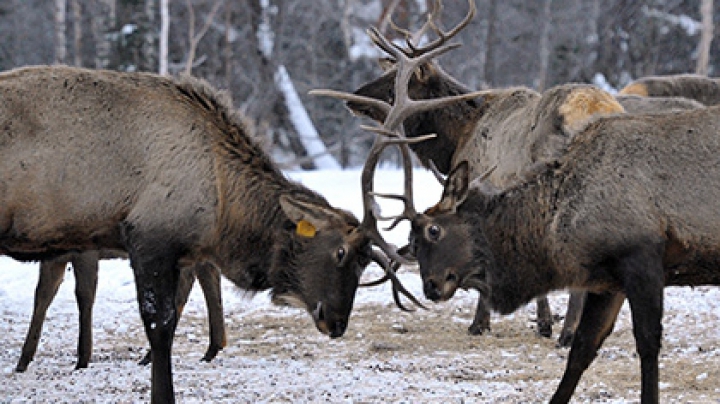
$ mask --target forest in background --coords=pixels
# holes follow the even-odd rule
[[[361,165],[374,136],[359,129],[360,120],[352,116],[338,100],[309,96],[308,91],[317,87],[351,91],[382,73],[376,60],[382,56],[365,35],[367,27],[376,26],[389,36],[395,36],[385,17],[390,13],[399,26],[414,28],[421,26],[433,0],[1,0],[0,5],[0,70],[8,70],[19,66],[56,63],[128,71],[146,71],[176,74],[188,71],[231,93],[235,105],[254,121],[270,152],[286,168],[312,169],[336,163],[344,167]],[[691,73],[715,75],[720,67],[717,41],[712,41],[719,13],[711,0],[536,0],[476,0],[478,15],[454,40],[464,45],[439,58],[443,68],[471,89],[526,86],[540,90],[565,82],[593,83],[617,90],[635,78],[649,75]],[[450,27],[466,15],[467,0],[445,0],[442,21]],[[307,112],[304,122],[296,113]],[[321,146],[311,143],[319,135]]]

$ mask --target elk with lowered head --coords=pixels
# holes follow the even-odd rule
[[[482,176],[469,185],[469,165],[461,162],[448,177],[441,201],[432,209],[422,214],[413,213],[411,198],[407,198],[414,250],[423,273],[445,273],[452,268],[483,267],[489,290],[488,300],[491,307],[501,313],[511,313],[534,297],[565,288],[587,291],[586,303],[573,341],[564,375],[551,403],[568,403],[582,374],[595,357],[600,346],[612,330],[619,311],[626,298],[629,302],[642,378],[641,403],[658,403],[659,357],[662,333],[663,287],[677,285],[720,285],[720,236],[717,231],[720,221],[716,202],[720,196],[720,168],[717,157],[720,153],[720,106],[686,112],[645,115],[621,115],[597,118],[574,137],[555,165],[527,182],[499,192],[489,192]]]
[[[608,93],[588,85],[575,84],[563,86],[542,94],[524,87],[482,91],[474,98],[409,115],[404,121],[404,130],[409,139],[436,133],[436,138],[410,144],[411,148],[426,167],[436,166],[441,174],[446,174],[463,161],[470,162],[470,178],[476,177],[491,167],[496,167],[488,180],[497,188],[504,189],[528,180],[535,171],[529,167],[541,169],[555,160],[575,131],[582,126],[593,116],[623,112],[623,107]],[[475,13],[475,3],[470,0],[468,13],[463,20],[448,32],[437,29],[436,12],[440,7],[437,3],[425,26],[413,34],[407,33],[407,48],[397,47],[375,29],[370,34],[375,43],[392,57],[382,62],[387,71],[380,77],[364,85],[356,91],[357,99],[346,98],[348,107],[356,113],[383,122],[386,118],[384,111],[366,100],[370,98],[392,103],[400,91],[405,91],[412,100],[431,100],[442,97],[473,94],[470,90],[444,71],[437,62],[426,55],[445,44],[471,21]],[[488,288],[483,284],[481,269],[443,274],[463,288],[474,288],[480,292],[475,317],[469,329],[471,334],[480,334],[490,328],[490,313],[483,300]],[[582,293],[572,294],[567,319],[558,340],[561,345],[569,345],[577,319],[574,313],[581,313]],[[537,298],[538,316],[538,334],[551,337],[553,319],[547,297]],[[442,291],[435,288],[436,280],[425,278],[425,296],[434,301],[451,299],[455,291]],[[407,81],[399,82],[397,61],[403,58],[417,59],[424,58],[423,62],[415,64]],[[439,38],[422,47],[413,43],[431,27]],[[407,89],[397,89],[400,84]]]
[[[248,291],[270,290],[275,300],[298,304],[310,313],[318,330],[336,339],[345,333],[361,271],[373,259],[381,261],[382,253],[371,248],[376,229],[366,229],[350,212],[330,206],[322,196],[286,178],[257,144],[251,127],[233,110],[227,97],[200,80],[139,73],[127,73],[56,66],[18,68],[0,75],[0,216],[0,253],[19,260],[47,260],[72,252],[107,249],[127,252],[134,272],[139,308],[152,353],[152,403],[174,402],[171,365],[171,346],[177,320],[175,300],[180,268],[211,261],[235,284]]]

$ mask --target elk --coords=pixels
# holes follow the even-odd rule
[[[614,96],[627,113],[656,113],[677,112],[703,108],[706,106],[701,103],[691,99],[678,96],[649,97],[645,97],[637,95],[623,94],[618,94]]]
[[[172,341],[177,321],[175,301],[180,268],[206,262],[221,268],[223,275],[239,287],[249,291],[269,290],[274,302],[296,304],[309,312],[318,331],[333,338],[341,337],[346,330],[361,272],[371,260],[386,264],[385,254],[398,255],[382,240],[375,241],[379,232],[347,211],[333,207],[319,194],[286,178],[254,139],[254,130],[232,106],[227,96],[203,81],[189,77],[174,78],[144,73],[128,73],[57,66],[34,66],[0,73],[0,223],[0,253],[20,261],[53,259],[68,253],[107,249],[127,252],[135,279],[139,309],[151,350],[151,402],[158,403],[174,402],[171,362]]]
[[[496,167],[489,180],[496,187],[503,189],[525,181],[532,172],[528,167],[542,167],[555,160],[572,134],[594,115],[610,114],[623,112],[622,106],[607,93],[589,85],[568,85],[548,96],[524,87],[490,90],[474,93],[443,70],[437,62],[427,55],[443,46],[457,47],[446,43],[471,22],[475,12],[474,2],[470,1],[468,12],[463,20],[448,32],[438,29],[437,12],[441,7],[438,1],[424,26],[414,34],[400,29],[407,39],[407,48],[402,48],[392,43],[375,29],[370,29],[369,34],[377,46],[391,56],[382,63],[386,71],[382,76],[362,86],[354,92],[357,98],[345,96],[346,104],[354,113],[382,122],[386,119],[384,111],[366,100],[375,99],[392,104],[400,91],[405,91],[412,100],[427,100],[456,95],[469,96],[464,102],[458,102],[418,113],[410,112],[404,122],[404,130],[409,139],[436,133],[435,138],[409,145],[425,167],[436,167],[441,174],[446,174],[462,161],[470,161],[471,179],[492,167]],[[482,282],[477,281],[483,276],[474,271],[448,274],[460,287],[476,289],[480,292],[475,317],[468,330],[472,334],[480,334],[490,329],[490,313],[483,299],[488,287]],[[552,315],[547,297],[537,298],[538,316],[538,333],[546,337],[552,334]],[[571,316],[581,310],[574,308],[582,304],[582,294],[572,295],[568,311],[569,316],[558,340],[560,345],[568,345],[573,333],[572,325],[578,321]],[[402,58],[424,61],[415,64],[404,90],[397,89],[399,70],[396,62]],[[442,292],[434,288],[435,280],[426,279],[424,290],[426,297],[434,301],[450,299],[456,291]],[[421,48],[414,43],[427,29],[432,27],[438,38]],[[581,116],[574,105],[586,107]],[[566,116],[565,110],[572,111],[573,116]]]
[[[98,271],[98,263],[100,259],[126,258],[125,254],[120,254],[110,251],[88,251],[80,253],[72,253],[50,260],[45,260],[40,263],[40,274],[35,293],[34,307],[29,328],[21,352],[21,356],[15,369],[18,373],[26,371],[36,352],[47,311],[55,296],[63,279],[66,266],[71,263],[76,281],[75,294],[79,311],[79,330],[76,369],[87,368],[92,354],[92,316],[97,287]],[[208,311],[210,332],[209,345],[201,360],[209,362],[226,346],[226,335],[224,325],[219,270],[210,264],[204,263],[191,268],[183,268],[180,275],[176,300],[177,313],[179,319],[196,277],[203,290]],[[141,366],[151,362],[151,350],[140,362]]]
[[[414,212],[411,196],[402,198],[407,202],[404,217],[411,220],[411,239],[422,273],[443,273],[468,266],[483,268],[489,291],[488,300],[491,307],[503,314],[511,313],[534,297],[559,289],[584,290],[587,295],[580,322],[574,337],[564,375],[550,403],[565,403],[569,401],[583,373],[612,329],[623,302],[627,299],[632,313],[633,332],[641,365],[641,403],[658,403],[658,359],[662,334],[663,290],[665,286],[720,284],[720,237],[717,232],[720,219],[713,195],[720,193],[720,166],[716,163],[720,148],[720,106],[689,111],[661,114],[625,114],[597,118],[573,138],[555,165],[524,183],[499,192],[484,184],[488,176],[483,175],[471,183],[469,163],[460,163],[448,176],[440,202],[432,209],[420,214]]]
[[[643,77],[632,82],[619,91],[623,95],[635,95],[647,97],[682,97],[698,101],[704,105],[709,106],[720,104],[720,82],[718,79],[694,74],[677,74],[679,75],[656,76],[651,76]]]

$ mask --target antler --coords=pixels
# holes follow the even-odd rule
[[[400,27],[389,17],[390,24],[394,30],[403,35],[408,48],[407,50],[403,49],[389,41],[376,30],[378,42],[375,35],[371,35],[371,39],[382,49],[389,54],[397,59],[396,50],[409,57],[416,57],[435,50],[443,45],[450,39],[451,39],[469,24],[476,14],[476,6],[474,0],[468,0],[469,8],[466,15],[454,28],[449,31],[445,31],[441,30],[435,20],[438,19],[442,12],[442,0],[436,0],[433,4],[433,9],[427,16],[427,20],[420,29],[413,33],[406,29]],[[418,45],[428,28],[432,29],[438,37],[438,38],[424,46],[420,47]]]
[[[411,140],[406,137],[402,125],[405,119],[413,114],[476,98],[484,92],[476,92],[454,96],[423,100],[415,100],[410,98],[408,93],[409,83],[414,73],[421,65],[442,54],[461,45],[445,43],[469,23],[475,13],[474,1],[469,0],[470,9],[464,20],[449,32],[444,32],[438,28],[433,15],[440,7],[440,1],[436,1],[436,6],[428,18],[428,24],[440,37],[425,47],[419,48],[412,44],[410,37],[406,38],[410,50],[406,51],[391,42],[373,27],[367,32],[373,41],[382,49],[395,58],[397,67],[397,73],[395,79],[395,96],[393,105],[381,100],[333,90],[311,90],[311,94],[338,98],[347,101],[370,105],[379,109],[385,113],[385,121],[379,126],[363,126],[363,129],[380,134],[376,138],[365,162],[361,176],[361,183],[363,198],[364,216],[358,231],[363,233],[394,262],[383,263],[384,259],[378,254],[373,254],[373,259],[384,268],[386,275],[383,280],[391,280],[393,284],[393,295],[397,304],[401,309],[406,310],[399,301],[398,292],[402,293],[417,305],[423,307],[402,285],[395,275],[396,263],[410,263],[407,259],[398,253],[396,249],[384,240],[377,227],[378,216],[374,210],[375,202],[374,197],[378,196],[402,200],[405,206],[403,212],[395,218],[389,229],[393,228],[404,219],[412,220],[417,214],[413,204],[412,181],[412,163],[408,147],[408,143],[426,140],[429,136],[415,138]],[[382,151],[390,144],[398,145],[402,154],[404,177],[404,195],[377,194],[373,190],[373,178]]]

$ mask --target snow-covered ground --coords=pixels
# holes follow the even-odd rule
[[[199,362],[207,343],[207,325],[202,294],[196,286],[178,328],[174,349],[175,390],[179,402],[288,403],[323,402],[382,403],[514,403],[547,402],[561,376],[568,350],[556,348],[554,340],[543,339],[534,335],[534,304],[507,317],[493,316],[492,333],[472,337],[465,332],[474,312],[476,292],[461,292],[450,302],[430,306],[430,310],[405,313],[395,308],[387,285],[359,290],[349,329],[344,337],[333,341],[315,331],[309,316],[301,310],[272,306],[266,294],[247,296],[226,281],[222,284],[229,344],[212,363]],[[14,373],[31,314],[34,289],[38,274],[37,265],[17,263],[0,257],[0,387],[0,403],[41,402],[94,402],[131,403],[149,400],[149,368],[136,365],[145,353],[146,343],[136,304],[132,273],[125,260],[102,261],[99,290],[95,308],[93,357],[89,369],[74,371],[77,324],[73,275],[68,274],[49,312],[36,358],[26,373]],[[667,288],[664,347],[661,356],[661,402],[720,403],[720,358],[718,322],[720,294],[717,288]],[[613,333],[580,383],[574,399],[578,402],[637,402],[639,398],[639,363],[634,351],[629,312],[624,308]],[[289,173],[293,177],[324,194],[330,202],[360,214],[359,170]],[[417,209],[431,205],[439,198],[440,187],[428,172],[415,172]],[[401,190],[402,174],[394,169],[378,170],[375,187],[380,192]],[[400,276],[406,286],[418,297],[422,297],[419,276],[414,268],[402,268]],[[550,297],[555,314],[563,315],[566,295],[558,292]],[[386,234],[389,241],[400,244],[407,238],[407,226]],[[366,272],[369,279],[381,275],[380,269],[372,265]],[[391,211],[390,202],[382,202]]]

